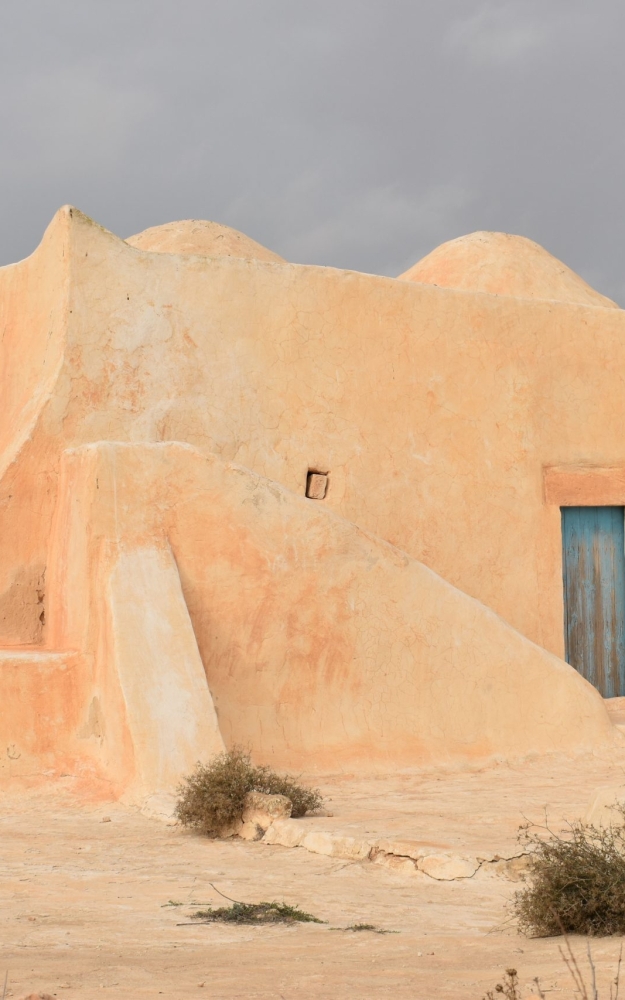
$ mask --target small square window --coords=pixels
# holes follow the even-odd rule
[[[306,493],[306,497],[317,500],[325,499],[328,485],[328,474],[309,471],[307,476]]]

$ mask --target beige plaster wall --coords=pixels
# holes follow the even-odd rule
[[[285,264],[143,253],[130,247],[75,212],[69,222],[72,283],[65,358],[54,391],[21,455],[30,503],[0,482],[0,543],[14,539],[11,564],[45,563],[60,448],[95,440],[181,440],[248,467],[303,494],[308,467],[331,473],[325,505],[418,558],[460,589],[484,602],[526,635],[561,656],[563,647],[559,508],[544,501],[543,465],[625,465],[625,407],[621,371],[625,357],[625,323],[623,311],[457,291],[330,269]]]
[[[32,648],[17,650],[0,650],[0,784],[4,790],[14,778],[23,783],[36,783],[43,775],[68,778],[92,787],[99,776],[96,759],[99,748],[99,733],[93,712],[89,713],[89,680],[82,657],[77,652],[57,653]]]
[[[212,711],[192,663],[196,638],[225,744],[251,745],[256,759],[291,768],[389,767],[424,762],[598,747],[616,738],[601,696],[573,669],[518,634],[490,610],[454,588],[418,562],[317,504],[247,470],[181,444],[125,444],[101,443],[66,453],[51,556],[50,632],[59,646],[80,645],[95,665],[93,687],[105,716],[102,759],[120,789],[133,781],[145,791],[164,789],[195,762],[219,748]],[[195,636],[184,622],[186,610],[169,570],[172,564],[179,575]]]
[[[38,643],[43,634],[46,555],[37,529],[31,542],[32,523],[50,491],[54,465],[37,429],[38,418],[55,386],[63,360],[68,314],[69,268],[68,229],[69,213],[57,213],[38,248],[26,261],[0,269],[0,521],[5,513],[7,530],[0,530],[0,633],[5,643],[17,642]]]
[[[177,566],[170,548],[157,540],[145,545],[120,545],[108,579],[107,603],[110,614],[111,658],[103,666],[119,679],[132,742],[135,773],[133,785],[125,794],[134,798],[173,792],[182,778],[190,773],[198,760],[208,760],[225,749],[206,675],[182,590]],[[143,496],[141,485],[137,484],[137,496]]]
[[[27,259],[16,264],[0,268],[0,365],[2,418],[0,422],[0,477],[4,475],[32,428],[46,393],[55,384],[63,354],[68,315],[69,269],[69,213],[62,211],[55,216],[36,251]]]
[[[524,237],[500,232],[474,232],[442,244],[402,274],[399,279],[462,290],[586,305],[617,308],[616,303],[597,292],[559,260],[538,244]]]
[[[191,771],[198,759],[206,760],[224,748],[207,679],[183,593],[176,561],[160,522],[162,512],[157,491],[146,491],[141,470],[121,469],[118,491],[118,446],[103,443],[64,452],[60,467],[58,496],[51,529],[48,569],[48,643],[59,649],[76,649],[82,652],[81,681],[88,692],[88,713],[99,718],[98,764],[109,779],[115,792],[133,803],[174,791],[180,779]],[[70,732],[76,727],[70,718],[64,728]]]

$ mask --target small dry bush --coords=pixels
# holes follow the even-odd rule
[[[386,934],[395,934],[399,932],[381,928],[375,925],[367,923],[356,923],[343,929],[347,932],[370,932],[383,935]]]
[[[198,763],[194,772],[179,785],[176,817],[184,825],[198,830],[206,835],[218,836],[242,818],[246,793],[254,791],[270,794],[283,794],[292,802],[292,817],[300,817],[320,807],[323,800],[319,792],[300,785],[292,778],[278,774],[268,767],[252,765],[249,751],[236,747],[231,750],[218,755],[208,764]]]
[[[496,1000],[495,994],[505,997],[508,1000],[521,1000],[521,994],[519,991],[519,984],[517,970],[513,968],[507,969],[503,978],[503,982],[497,984],[494,992],[489,989],[482,1000]]]
[[[298,908],[284,903],[270,902],[264,902],[253,904],[234,902],[232,906],[197,911],[191,919],[204,922],[215,922],[258,925],[263,924],[288,923],[324,923],[320,919]]]
[[[521,930],[531,936],[543,937],[563,934],[604,935],[625,934],[625,824],[625,805],[616,808],[619,824],[604,829],[579,822],[572,823],[564,835],[555,833],[546,827],[537,832],[525,827],[520,835],[529,854],[529,862],[525,880],[527,884],[514,898],[513,908]]]

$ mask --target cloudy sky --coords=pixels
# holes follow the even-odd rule
[[[620,0],[314,0],[5,0],[0,8],[0,264],[30,254],[58,206],[72,203],[122,237],[175,218],[207,218],[234,225],[290,260],[396,275],[442,241],[482,228],[519,233],[536,239],[603,292],[625,304],[625,4]]]

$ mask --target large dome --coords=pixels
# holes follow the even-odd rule
[[[593,289],[581,278],[538,244],[524,237],[496,232],[477,232],[444,243],[399,276],[403,280],[469,291],[477,291],[533,299],[554,300],[579,304],[618,308],[616,304]]]
[[[263,261],[284,263],[283,258],[235,229],[214,222],[202,220],[182,220],[147,229],[138,234],[127,238],[125,242],[138,249],[154,252],[196,255],[212,257],[230,257]]]

